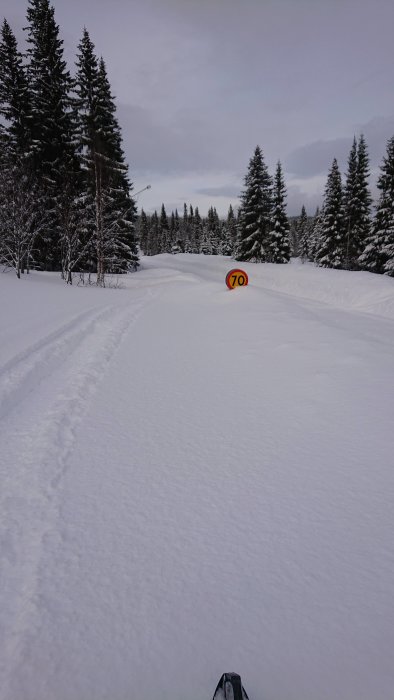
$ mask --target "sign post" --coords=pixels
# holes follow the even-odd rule
[[[229,271],[226,276],[226,283],[227,287],[231,290],[237,287],[240,287],[248,285],[248,276],[246,272],[240,269],[236,268]]]

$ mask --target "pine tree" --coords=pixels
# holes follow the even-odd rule
[[[370,232],[370,217],[371,197],[368,187],[369,165],[365,140],[362,134],[358,145],[355,137],[349,156],[347,178],[344,194],[344,230],[346,237],[346,260],[344,265],[347,269],[356,270],[359,266],[358,260],[364,248]]]
[[[215,255],[221,254],[222,251],[221,246],[220,223],[216,208],[210,207],[208,212],[207,223],[206,230],[207,228],[207,235],[209,239],[210,243],[210,254]]]
[[[7,21],[4,20],[0,33],[0,117],[4,122],[0,127],[1,155],[0,154],[1,202],[0,220],[3,230],[0,230],[2,257],[3,261],[15,268],[18,276],[30,267],[33,261],[33,243],[44,227],[38,224],[37,213],[43,214],[39,207],[40,193],[38,186],[38,178],[35,174],[30,156],[31,152],[31,98],[26,73],[15,37]]]
[[[184,245],[184,253],[192,253],[194,249],[195,245],[194,240],[194,212],[193,207],[191,204],[189,207],[189,213],[187,217],[187,234],[185,238]]]
[[[289,222],[290,228],[290,248],[292,257],[299,257],[300,253],[300,243],[298,233],[298,217],[292,217]]]
[[[160,253],[160,230],[159,219],[156,209],[151,218],[150,224],[149,239],[149,255],[156,255]]]
[[[286,212],[285,197],[286,199],[286,191],[282,169],[280,161],[278,162],[274,180],[273,197],[273,208],[271,229],[269,237],[269,242],[267,258],[271,263],[288,263],[290,259],[289,224]]]
[[[301,258],[302,262],[310,259],[310,242],[309,238],[310,234],[308,218],[305,207],[306,206],[302,205],[301,214],[297,221],[297,230],[298,242],[299,254]]]
[[[343,225],[343,213],[342,190],[341,177],[336,158],[334,160],[332,166],[328,175],[325,193],[323,212],[321,226],[321,235],[318,252],[317,250],[316,260],[319,266],[339,269],[343,267],[346,260],[346,243]]]
[[[226,220],[220,222],[220,227],[221,249],[221,254],[225,256],[231,256],[233,252],[233,244],[228,225],[228,221]]]
[[[160,234],[160,253],[171,253],[171,244],[169,227],[168,220],[164,204],[163,202],[161,209],[160,221],[159,226]]]
[[[1,30],[0,53],[0,115],[4,118],[6,125],[4,133],[9,155],[14,160],[23,158],[25,160],[31,147],[31,129],[32,125],[31,102],[31,97],[26,73],[21,54],[18,50],[16,39],[8,23],[5,18]]]
[[[372,199],[368,185],[369,175],[369,160],[364,136],[361,134],[358,145],[357,158],[357,190],[356,194],[357,206],[357,216],[353,232],[353,239],[355,243],[354,258],[354,269],[359,268],[358,258],[362,253],[365,247],[371,231],[371,209]]]
[[[354,269],[354,264],[361,252],[357,252],[357,242],[354,236],[358,215],[358,203],[357,192],[358,188],[357,179],[357,171],[358,167],[357,156],[357,142],[354,136],[353,144],[349,156],[346,183],[344,190],[344,220],[343,225],[346,236],[346,258],[345,267],[348,269]]]
[[[212,255],[212,248],[211,241],[210,232],[208,228],[208,220],[204,218],[202,221],[201,247],[201,253],[204,255]]]
[[[231,255],[233,255],[235,251],[236,247],[237,237],[237,224],[232,205],[230,203],[227,218],[227,227],[231,250]]]
[[[376,210],[376,214],[373,226],[372,232],[367,240],[367,244],[359,260],[361,267],[372,272],[394,276],[394,136],[387,142],[387,151],[381,167],[381,174],[378,180],[377,186],[380,191],[380,195]]]
[[[267,260],[270,225],[272,209],[272,183],[259,146],[257,146],[253,156],[250,161],[247,174],[245,178],[245,189],[241,196],[241,210],[239,226],[239,235],[237,243],[236,259],[240,261],[249,261],[262,262]]]
[[[55,21],[53,8],[47,0],[30,0],[27,11],[28,27],[28,75],[31,98],[32,145],[31,152],[35,170],[43,183],[41,207],[52,213],[52,221],[39,241],[39,263],[46,269],[60,269],[60,233],[62,224],[61,215],[62,205],[58,199],[64,199],[66,189],[65,180],[68,174],[72,182],[75,165],[75,145],[70,93],[72,82],[63,57],[63,42],[59,37],[59,28]]]
[[[178,212],[176,208],[174,217],[175,221],[174,222],[174,234],[172,250],[174,254],[182,252],[182,248],[183,244],[181,234],[181,227]]]
[[[322,228],[323,210],[321,210],[317,207],[311,228],[309,240],[309,258],[311,261],[315,261],[317,253],[320,247],[321,242]]]
[[[132,188],[128,178],[128,168],[125,163],[120,128],[115,115],[116,110],[103,59],[98,62],[88,32],[84,29],[77,60],[76,92],[77,96],[79,145],[85,170],[85,180],[86,200],[94,202],[94,220],[90,224],[94,232],[97,272],[97,284],[103,285],[106,272],[121,273],[136,269],[138,265],[138,255],[135,237],[135,229],[136,207],[130,193]]]
[[[139,245],[142,252],[146,255],[148,254],[148,242],[149,226],[147,216],[143,208],[142,207],[139,223]]]
[[[193,239],[193,246],[192,253],[199,254],[201,250],[202,228],[202,222],[198,207],[196,207],[194,213]]]

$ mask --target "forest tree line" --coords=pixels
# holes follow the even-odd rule
[[[136,269],[139,260],[135,234],[136,208],[123,152],[121,132],[103,58],[97,57],[88,30],[84,29],[76,58],[75,77],[71,76],[63,57],[63,45],[52,7],[47,0],[30,0],[28,5],[26,35],[27,49],[24,55],[19,51],[15,36],[7,20],[2,23],[0,41],[0,216],[0,262],[15,269],[18,276],[31,268],[61,272],[66,282],[72,282],[72,271],[83,270],[97,273],[97,285],[104,285],[105,273],[121,273]]]
[[[168,215],[163,204],[160,212],[149,216],[142,209],[138,226],[141,251],[148,256],[163,253],[190,253],[230,255],[239,261],[286,263],[295,256],[323,267],[352,270],[364,270],[394,276],[394,137],[389,140],[377,185],[380,195],[373,215],[372,199],[369,188],[369,161],[365,139],[361,134],[358,141],[355,137],[349,154],[347,171],[344,184],[335,158],[328,174],[322,207],[310,216],[303,205],[299,217],[288,217],[286,210],[286,190],[281,163],[277,164],[274,179],[269,174],[261,149],[258,145],[249,163],[244,189],[240,196],[240,206],[235,214],[231,204],[226,218],[220,219],[215,208],[211,207],[206,218],[200,216],[198,208],[184,204],[182,217],[177,210]]]
[[[105,274],[135,271],[139,264],[139,250],[146,255],[178,252],[231,256],[240,261],[287,263],[293,255],[325,267],[369,271],[394,276],[394,137],[389,140],[378,180],[379,200],[374,208],[369,188],[369,160],[364,136],[353,141],[344,182],[335,158],[328,175],[323,204],[313,217],[308,217],[304,207],[296,220],[289,218],[286,209],[286,189],[281,163],[277,164],[274,176],[270,176],[261,148],[257,146],[249,163],[236,214],[230,205],[227,217],[221,219],[213,206],[202,218],[197,207],[185,204],[181,215],[176,211],[168,215],[163,204],[160,212],[149,215],[142,210],[137,223],[137,210],[123,150],[121,132],[104,60],[97,56],[86,27],[79,42],[73,77],[66,64],[62,42],[50,0],[29,0],[27,9],[26,52],[21,52],[9,23],[4,19],[0,37],[0,264],[15,269],[18,276],[32,269],[59,271],[68,284],[76,271],[96,273],[97,285],[105,285]]]

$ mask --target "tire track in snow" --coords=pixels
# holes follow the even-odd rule
[[[90,331],[93,325],[101,318],[106,316],[112,311],[112,307],[106,307],[102,309],[85,311],[58,329],[27,348],[0,368],[0,420],[16,408],[19,402],[25,400],[27,394],[31,393],[49,375],[58,368],[59,364],[67,360],[70,354],[75,351],[81,341]]]
[[[15,390],[7,392],[7,400],[12,410],[3,422],[2,438],[6,432],[2,454],[4,467],[1,474],[3,484],[0,496],[0,576],[3,594],[0,609],[2,632],[0,642],[0,698],[10,698],[10,684],[23,658],[26,638],[34,635],[40,624],[39,570],[46,544],[52,538],[62,536],[56,531],[60,501],[59,486],[67,470],[67,462],[75,440],[76,432],[102,378],[124,337],[154,295],[150,290],[138,303],[126,308],[108,307],[92,316],[89,312],[80,316],[23,353],[8,366],[16,382]],[[27,394],[26,402],[33,400],[33,388],[35,404],[40,406],[36,415],[27,410],[21,426],[19,416],[14,409],[17,402],[23,408],[22,397]],[[75,344],[71,353],[67,348],[70,342]]]

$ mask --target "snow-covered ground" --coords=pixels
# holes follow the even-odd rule
[[[122,289],[66,288],[56,275],[35,273],[19,281],[11,274],[0,274],[0,460],[0,700],[209,700],[223,671],[239,672],[251,700],[393,700],[394,689],[394,280],[373,275],[316,269],[309,265],[246,265],[251,285],[229,292],[223,278],[232,264],[227,258],[179,255],[143,259],[143,270],[122,280]]]

